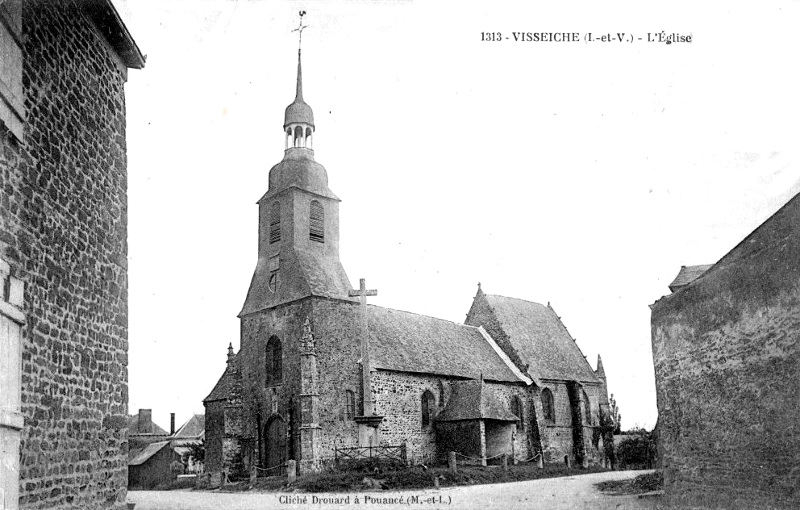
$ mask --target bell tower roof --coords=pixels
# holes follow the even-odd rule
[[[298,64],[297,71],[296,94],[294,101],[286,108],[285,113],[284,129],[290,125],[295,124],[306,124],[314,128],[314,118],[312,108],[304,101],[302,91],[302,77],[301,50],[298,48]]]
[[[259,225],[258,260],[244,304],[239,316],[243,317],[308,297],[315,297],[351,301],[349,294],[352,287],[339,258],[339,198],[328,188],[328,177],[326,169],[314,160],[313,142],[315,129],[312,109],[303,99],[301,54],[299,49],[295,100],[286,108],[284,130],[285,147],[283,159],[270,169],[268,190],[258,202],[259,210]],[[296,30],[302,37],[304,11],[300,11],[300,24]]]

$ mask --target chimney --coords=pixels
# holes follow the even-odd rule
[[[173,412],[174,413],[170,413],[170,435],[174,435],[175,433],[175,413]]]
[[[137,428],[137,432],[141,434],[152,434],[153,430],[152,425],[152,409],[139,409],[138,418]]]

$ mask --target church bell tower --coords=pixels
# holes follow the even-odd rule
[[[310,296],[319,296],[349,300],[348,293],[352,288],[339,259],[339,199],[328,187],[328,177],[325,168],[314,160],[313,140],[315,136],[314,113],[303,97],[301,52],[299,48],[295,99],[285,110],[283,129],[285,143],[283,159],[270,170],[268,191],[259,200],[259,228],[258,261],[240,317]]]

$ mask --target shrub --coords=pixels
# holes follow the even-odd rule
[[[622,440],[616,448],[616,459],[620,469],[650,469],[655,466],[656,452],[657,447],[654,434],[643,429],[635,429],[628,432],[629,436]]]

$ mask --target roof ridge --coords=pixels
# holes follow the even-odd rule
[[[420,317],[423,317],[453,324],[457,326],[469,328],[478,330],[478,327],[442,318],[409,311],[379,305],[369,304],[366,306],[374,308],[378,308],[391,311],[403,313]]]
[[[498,294],[484,294],[488,297],[496,297],[518,301],[519,301],[540,306],[544,308],[547,308],[548,306],[537,302],[520,298],[500,295]]]

